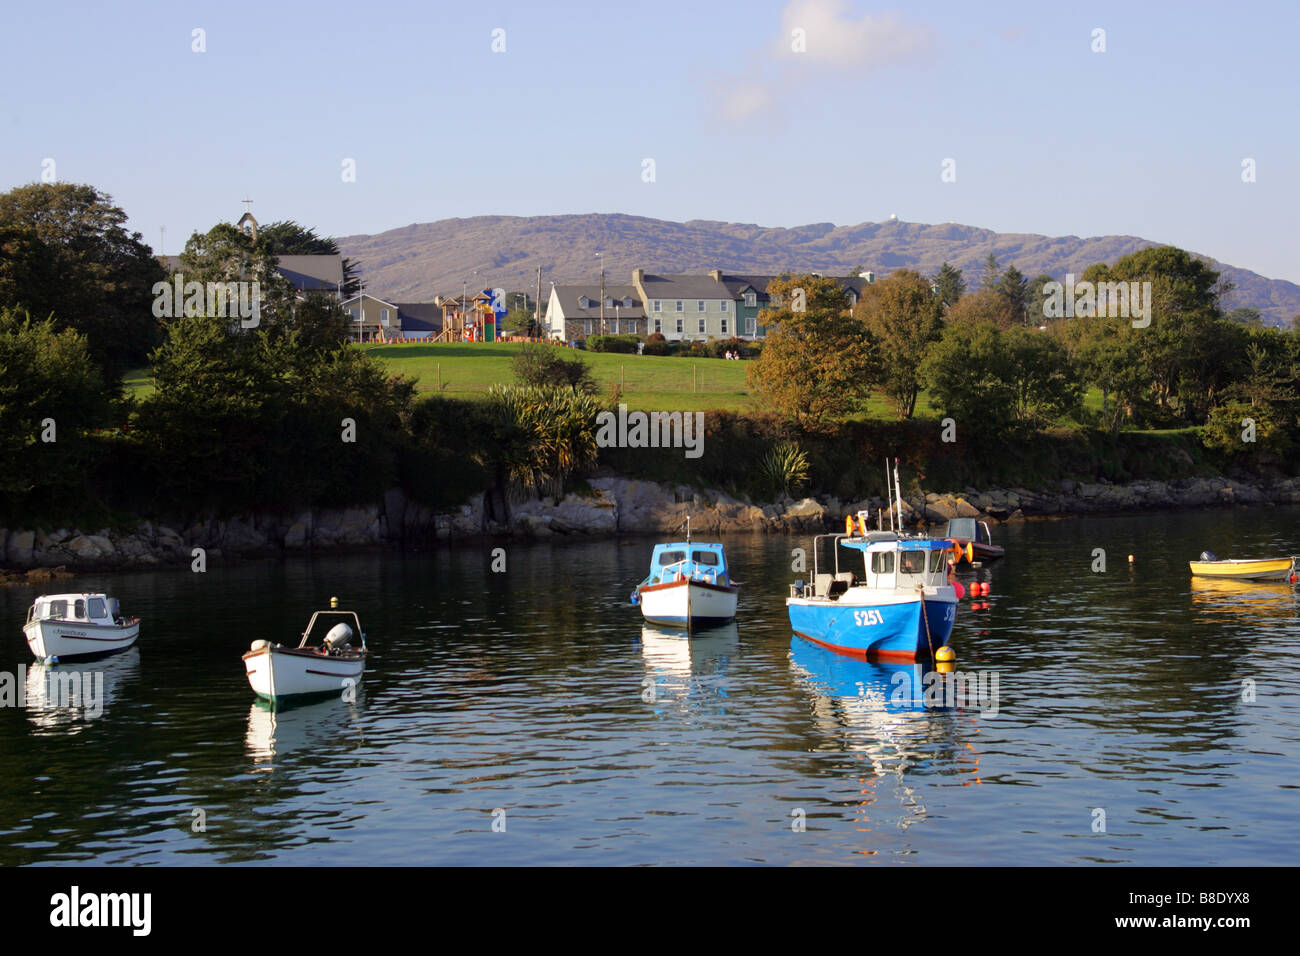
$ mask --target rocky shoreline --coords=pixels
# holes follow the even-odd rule
[[[260,515],[202,521],[181,529],[144,520],[126,529],[0,529],[0,579],[0,583],[41,583],[74,570],[127,569],[217,563],[251,557],[376,548],[427,548],[442,542],[488,536],[538,539],[635,533],[673,533],[690,514],[693,531],[703,534],[808,532],[841,528],[845,515],[868,509],[873,515],[886,506],[881,497],[848,502],[822,497],[754,505],[717,491],[613,477],[590,479],[589,491],[571,493],[560,500],[531,500],[512,506],[508,520],[495,519],[485,495],[450,512],[439,512],[412,502],[395,489],[374,505],[337,510],[309,510],[293,516]],[[1171,481],[1140,481],[1122,485],[1062,480],[1053,490],[1016,488],[905,496],[903,510],[909,524],[941,525],[952,517],[979,517],[992,523],[1041,518],[1218,507],[1300,504],[1300,478],[1242,481],[1218,477]]]

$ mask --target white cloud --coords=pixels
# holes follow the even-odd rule
[[[791,0],[782,12],[782,37],[778,47],[784,59],[808,62],[846,69],[868,69],[908,59],[933,47],[933,31],[926,25],[906,23],[899,14],[891,12],[876,16],[866,15],[855,19],[844,0]]]

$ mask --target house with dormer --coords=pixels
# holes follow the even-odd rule
[[[603,288],[598,284],[568,285],[553,285],[547,303],[544,321],[550,338],[565,342],[579,341],[593,335],[608,334],[624,334],[647,335],[646,315],[643,303],[633,285],[607,284]]]

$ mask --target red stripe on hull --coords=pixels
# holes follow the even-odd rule
[[[923,659],[929,655],[900,651],[874,651],[857,648],[848,648],[835,645],[822,641],[801,632],[795,631],[798,636],[820,646],[846,657],[870,661],[878,659],[912,661]]]

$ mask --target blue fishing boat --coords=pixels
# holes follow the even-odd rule
[[[739,587],[730,577],[723,544],[694,542],[690,540],[688,529],[686,541],[657,544],[652,552],[650,573],[634,590],[630,600],[640,608],[647,623],[692,629],[725,624],[735,619]]]
[[[929,658],[945,646],[955,624],[958,594],[950,580],[950,563],[955,560],[956,547],[952,541],[902,533],[901,497],[895,530],[867,530],[868,512],[847,518],[845,533],[815,536],[813,546],[813,574],[811,582],[795,581],[786,604],[792,628],[797,635],[838,652],[860,657],[911,660]],[[833,572],[823,573],[819,558],[819,545],[827,539],[833,540]],[[841,553],[848,555],[842,570]],[[890,524],[895,521],[891,503]],[[893,483],[897,488],[897,464]]]

